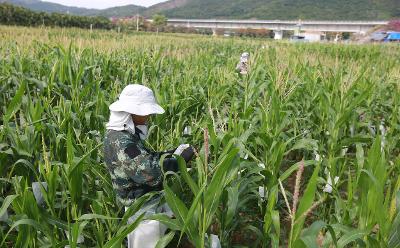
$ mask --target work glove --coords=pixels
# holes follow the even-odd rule
[[[179,168],[177,160],[174,158],[170,158],[166,157],[163,162],[163,171],[166,172],[170,171],[174,172],[178,172],[179,170]]]
[[[190,161],[193,158],[194,154],[194,148],[188,144],[182,144],[175,150],[174,154],[181,156],[186,162],[186,163]]]

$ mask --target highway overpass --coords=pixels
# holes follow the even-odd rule
[[[281,39],[282,37],[283,31],[308,32],[333,32],[340,33],[344,32],[355,33],[365,33],[374,28],[388,23],[388,21],[304,21],[300,20],[296,21],[268,20],[229,20],[207,19],[168,19],[168,25],[175,26],[181,26],[191,28],[205,28],[212,29],[214,34],[216,34],[216,30],[221,29],[262,29],[273,30],[275,33],[275,39]]]

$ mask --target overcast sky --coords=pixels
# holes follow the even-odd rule
[[[139,5],[147,7],[157,3],[167,1],[165,0],[111,0],[113,1],[107,0],[47,0],[45,1],[57,3],[69,6],[83,7],[88,8],[104,9],[105,8],[117,6],[121,6],[131,4]]]

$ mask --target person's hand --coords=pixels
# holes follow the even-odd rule
[[[189,162],[191,159],[192,161],[192,159],[194,155],[194,148],[191,146],[187,148],[181,153],[181,156],[186,160],[184,161]]]
[[[194,148],[191,146],[187,144],[182,144],[175,150],[174,154],[181,156],[187,162],[188,162],[193,158],[194,154]]]

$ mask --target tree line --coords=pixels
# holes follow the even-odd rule
[[[56,13],[36,12],[22,7],[11,5],[12,4],[0,3],[0,24],[10,25],[31,26],[42,26],[40,25],[48,26],[69,27],[88,28],[92,27],[98,29],[111,29],[113,25],[110,20],[104,17],[97,17],[77,16],[73,15]]]
[[[111,18],[111,20],[105,17],[96,16],[96,17],[80,16],[56,13],[38,12],[30,10],[26,8],[4,3],[0,3],[0,24],[8,25],[31,26],[73,27],[82,28],[88,28],[92,27],[98,29],[116,29],[122,32],[139,31],[154,32],[183,33],[202,34],[209,35],[213,34],[213,30],[204,28],[203,29],[183,27],[167,26],[167,17],[157,14],[153,15],[151,22],[142,16],[134,16],[122,18]],[[216,32],[219,35],[229,34],[229,36],[250,37],[269,38],[273,38],[273,33],[271,30],[259,29],[240,29],[230,32],[219,28]]]

